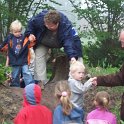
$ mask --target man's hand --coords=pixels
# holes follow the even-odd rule
[[[92,77],[94,78],[90,78],[88,81],[92,82],[92,85],[97,86],[97,80],[96,82],[97,78],[98,77]]]
[[[97,77],[94,77],[89,79],[92,83],[92,85],[97,86]]]

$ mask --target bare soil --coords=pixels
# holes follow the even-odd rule
[[[12,122],[12,121],[21,108],[22,106],[23,96],[22,98],[23,90],[22,88],[16,88],[8,87],[1,85],[0,86],[0,124],[4,122]],[[118,92],[113,91],[113,88],[108,88],[104,87],[96,88],[98,87],[94,88],[93,88],[87,92],[85,94],[84,106],[86,113],[92,110],[94,106],[93,105],[93,99],[96,92],[100,90],[104,90],[110,93],[111,95],[111,100],[112,98],[110,109],[116,108],[116,106],[119,110],[120,105],[120,101],[122,93]],[[41,104],[45,105],[53,111],[56,106],[57,105],[56,100],[54,96],[54,91],[55,83],[48,83],[45,87],[45,88],[42,92],[42,100]]]

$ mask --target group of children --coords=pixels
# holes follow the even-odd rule
[[[36,84],[30,84],[25,87],[24,92],[24,101],[22,110],[17,115],[14,120],[14,124],[41,124],[39,123],[46,124],[117,124],[116,116],[110,112],[109,112],[108,108],[110,101],[110,97],[108,93],[104,91],[101,91],[97,93],[94,99],[94,104],[96,108],[92,111],[86,115],[84,113],[83,102],[83,98],[84,92],[90,88],[94,85],[96,86],[97,85],[95,80],[95,76],[94,78],[90,78],[87,82],[82,83],[82,79],[83,81],[85,77],[85,68],[83,64],[77,61],[70,65],[70,69],[69,76],[68,80],[61,80],[57,82],[56,81],[55,92],[55,97],[57,100],[58,104],[54,110],[54,111],[52,116],[52,112],[49,109],[42,105],[40,105],[41,95],[41,91],[40,87]]]
[[[98,92],[95,97],[94,100],[94,104],[96,107],[96,109],[86,115],[84,115],[83,101],[84,93],[93,86],[97,86],[96,78],[90,78],[88,81],[84,82],[83,81],[85,77],[85,67],[82,62],[77,61],[73,63],[70,64],[70,66],[69,77],[67,81],[64,80],[58,81],[55,87],[55,97],[57,98],[58,104],[53,113],[46,107],[40,104],[41,100],[41,95],[42,95],[40,86],[34,82],[33,78],[33,74],[29,69],[29,65],[31,64],[30,57],[31,51],[28,49],[31,48],[35,44],[35,40],[34,42],[30,42],[27,37],[24,37],[21,32],[22,30],[22,26],[20,22],[21,21],[15,20],[15,21],[11,23],[10,29],[10,33],[0,47],[1,50],[4,50],[4,46],[8,48],[8,62],[9,64],[12,68],[12,81],[11,86],[21,87],[20,86],[20,76],[22,72],[23,77],[26,87],[24,88],[24,92],[23,94],[24,98],[23,107],[17,115],[14,120],[14,124],[68,124],[117,124],[116,116],[110,112],[108,110],[108,106],[110,101],[110,97],[108,93],[104,91]]]

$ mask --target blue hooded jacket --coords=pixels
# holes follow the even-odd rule
[[[82,57],[82,47],[80,39],[71,23],[65,15],[59,12],[60,14],[60,20],[59,24],[58,31],[57,35],[60,47],[64,47],[64,50],[67,55],[69,58],[69,59],[73,57],[75,57],[77,59],[78,57]],[[45,14],[49,11],[43,11],[37,15],[36,16],[31,18],[29,21],[28,26],[25,32],[25,35],[28,36],[31,34],[35,35],[37,41],[36,46],[43,41],[42,40],[42,39],[44,35],[46,32],[47,28],[45,26],[44,22],[44,18]]]
[[[62,106],[60,105],[58,105],[54,111],[53,120],[53,124],[65,124],[63,123],[67,124],[65,123],[69,122],[67,123],[71,122],[69,123],[83,124],[82,120],[83,118],[83,109],[73,108],[71,111],[70,115],[68,115],[68,116],[63,114],[62,110]]]

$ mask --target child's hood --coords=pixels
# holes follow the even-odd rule
[[[42,95],[40,86],[36,84],[30,84],[25,87],[23,96],[24,98],[23,105],[24,107],[30,105],[35,105],[40,104],[41,98]]]

